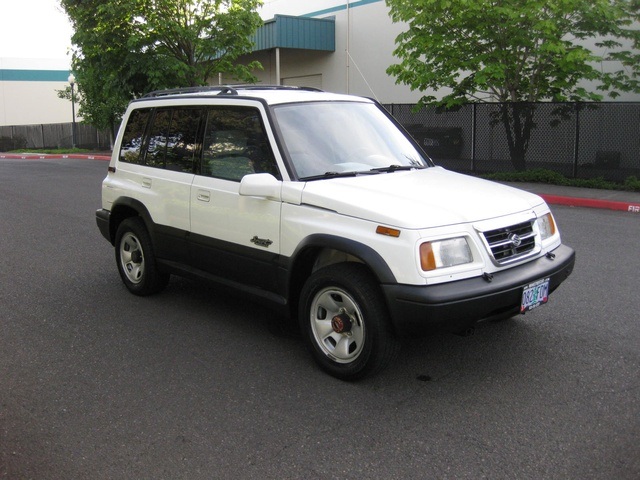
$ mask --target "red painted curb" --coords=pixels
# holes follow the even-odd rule
[[[100,155],[74,154],[0,154],[0,159],[66,159],[70,158],[77,159],[104,160],[109,161],[112,156]]]
[[[633,203],[586,198],[580,198],[543,194],[539,194],[547,203],[561,205],[606,209],[629,212],[632,213],[640,213],[640,203]]]

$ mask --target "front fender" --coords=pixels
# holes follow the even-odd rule
[[[291,258],[295,267],[296,259],[301,256],[305,250],[318,248],[323,249],[327,248],[340,251],[356,257],[370,268],[374,275],[381,284],[391,284],[396,283],[396,279],[389,266],[379,253],[367,245],[350,239],[333,235],[323,234],[312,234],[301,241],[295,251]]]

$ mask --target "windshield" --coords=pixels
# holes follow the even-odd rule
[[[297,175],[301,180],[364,173],[369,174],[415,168],[422,168],[431,165],[384,113],[375,104],[350,102],[319,102],[282,105],[275,107],[273,111],[279,127],[283,141]]]

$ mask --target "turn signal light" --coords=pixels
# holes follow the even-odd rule
[[[376,233],[379,234],[394,237],[396,238],[400,236],[400,230],[391,228],[390,227],[378,226],[376,229]]]
[[[435,257],[431,243],[423,243],[420,247],[420,255],[421,267],[423,271],[428,271],[435,270],[437,267]]]
[[[543,216],[538,219],[538,224],[540,231],[542,240],[552,237],[556,232],[556,228],[555,223],[553,217],[551,213],[547,213],[547,214]]]

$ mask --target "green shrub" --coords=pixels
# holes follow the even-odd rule
[[[623,184],[608,181],[600,177],[589,179],[570,179],[557,172],[544,169],[534,169],[521,172],[499,172],[480,176],[491,180],[511,182],[543,183],[557,185],[596,189],[619,190],[640,191],[640,181],[634,176],[628,177]]]
[[[626,190],[636,191],[640,191],[640,181],[637,177],[633,176],[629,176],[625,181],[624,185]]]

